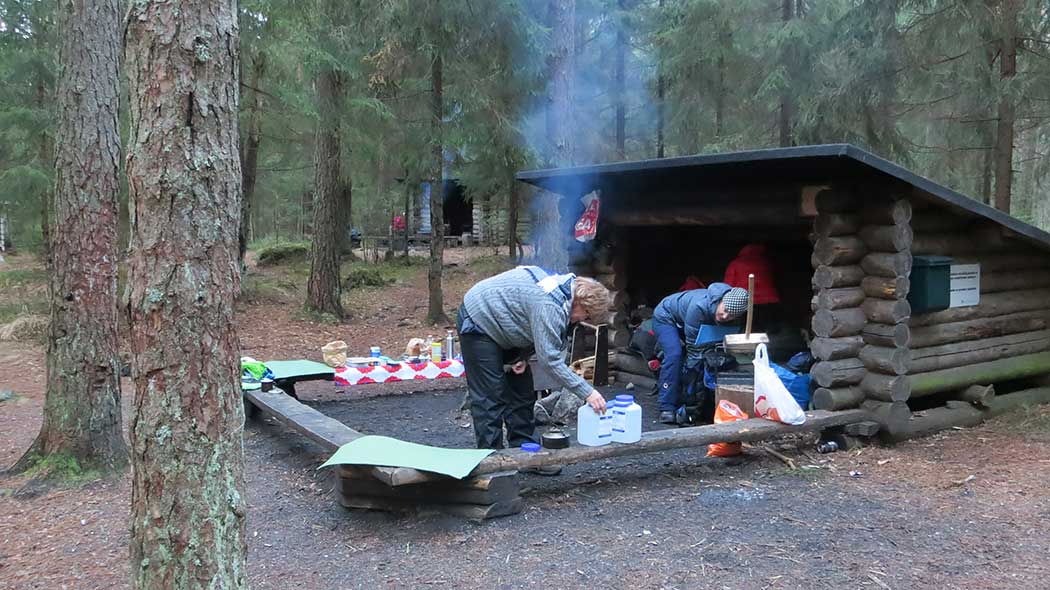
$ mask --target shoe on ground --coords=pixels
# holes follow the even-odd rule
[[[519,469],[519,473],[546,476],[556,476],[561,474],[563,468],[560,466],[540,466],[542,467],[523,468]]]
[[[675,412],[669,411],[661,411],[659,418],[660,423],[665,424],[672,425],[676,425],[677,423]]]

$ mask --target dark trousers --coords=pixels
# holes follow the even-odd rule
[[[506,424],[509,447],[515,448],[526,442],[538,442],[535,432],[534,404],[536,400],[531,370],[527,369],[522,375],[504,372],[503,366],[520,360],[520,351],[503,349],[487,335],[479,333],[460,334],[461,348],[471,405],[477,448],[486,449],[503,449],[503,425]]]
[[[680,392],[682,373],[682,358],[683,350],[680,331],[676,325],[653,318],[652,327],[664,355],[660,367],[658,385],[658,405],[660,411],[674,411],[681,405]]]

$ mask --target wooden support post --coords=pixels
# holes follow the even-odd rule
[[[854,287],[860,285],[865,275],[865,271],[859,266],[851,265],[849,266],[818,266],[814,273],[813,280],[813,284],[816,289],[827,289],[845,287]]]
[[[860,350],[864,346],[864,342],[861,336],[848,336],[840,338],[823,338],[819,337],[812,340],[810,344],[810,348],[814,356],[821,360],[830,361],[851,358],[856,358]]]
[[[860,383],[866,372],[863,364],[859,358],[847,358],[842,360],[832,361],[822,361],[813,365],[810,374],[818,386],[826,388],[838,387]]]
[[[892,277],[866,276],[863,280],[861,286],[863,292],[866,296],[880,299],[893,300],[901,299],[907,297],[910,290],[910,282],[909,278],[904,276]]]
[[[860,334],[866,323],[866,317],[864,311],[860,308],[851,308],[836,310],[818,310],[814,315],[812,322],[813,331],[819,337],[827,338],[832,337],[854,336]]]
[[[871,275],[891,278],[895,278],[899,276],[909,276],[911,271],[913,262],[911,253],[906,251],[894,254],[886,253],[870,253],[863,258],[860,263],[862,269],[867,275]]]
[[[812,402],[814,409],[827,410],[843,410],[858,407],[865,399],[865,394],[859,387],[853,386],[833,388],[827,388],[821,387],[816,389],[813,395]]]

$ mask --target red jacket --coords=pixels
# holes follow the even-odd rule
[[[755,280],[754,304],[758,305],[772,303],[778,303],[780,299],[775,283],[771,261],[765,256],[765,246],[760,244],[749,244],[742,249],[737,256],[727,267],[724,282],[734,287],[748,288],[748,273],[754,273]]]

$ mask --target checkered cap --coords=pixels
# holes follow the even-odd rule
[[[722,300],[726,311],[733,316],[737,317],[743,314],[747,311],[748,299],[748,294],[747,290],[739,287],[735,287],[728,291],[724,296]]]

